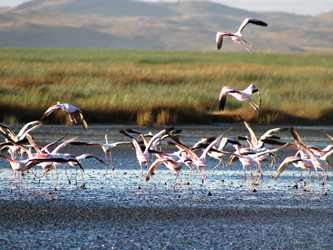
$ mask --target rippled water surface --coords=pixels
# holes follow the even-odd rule
[[[207,181],[203,184],[199,173],[196,169],[191,176],[190,185],[186,185],[190,172],[188,168],[182,168],[182,184],[181,197],[178,197],[180,187],[177,182],[173,191],[172,186],[176,176],[174,172],[165,186],[164,183],[170,173],[163,165],[159,166],[149,181],[145,181],[146,169],[142,178],[141,189],[137,189],[140,183],[141,171],[132,145],[122,145],[112,150],[114,170],[106,170],[104,165],[94,159],[88,159],[81,162],[84,169],[83,177],[67,164],[68,180],[64,170],[60,166],[56,193],[52,193],[56,176],[55,171],[38,182],[43,173],[40,167],[23,175],[23,196],[19,195],[19,181],[17,177],[11,192],[13,173],[7,161],[0,159],[0,243],[1,249],[127,249],[299,249],[331,249],[333,242],[333,212],[333,189],[330,169],[326,196],[320,182],[309,183],[305,186],[299,181],[300,171],[290,166],[275,180],[271,179],[268,164],[262,163],[264,177],[257,186],[252,184],[249,168],[247,172],[247,181],[240,187],[244,177],[243,169],[238,162],[225,169],[225,181],[222,183],[222,166],[213,172],[213,167],[217,164],[217,160],[207,157]],[[130,141],[118,132],[121,128],[134,128],[145,133],[161,131],[162,127],[143,128],[126,126],[90,125],[87,132],[80,126],[59,126],[44,125],[32,133],[37,144],[44,145],[55,140],[68,133],[67,138],[78,136],[77,141],[105,143],[104,135],[108,134],[109,142]],[[213,126],[176,126],[182,130],[181,139],[186,145],[192,145],[200,138],[219,135],[231,127],[227,125]],[[323,131],[333,136],[333,127],[295,127],[305,143],[322,148],[332,143]],[[103,160],[105,156],[100,147],[67,146],[60,151],[74,154],[91,153]],[[236,125],[225,135],[233,139],[240,135],[249,135],[247,129],[242,125]],[[294,154],[296,150],[285,148],[277,153],[281,159]],[[251,126],[258,136],[272,128],[267,126]],[[289,130],[279,134],[284,142],[294,142]],[[163,144],[162,149],[166,153],[175,151],[175,146]],[[225,150],[233,151],[233,147],[227,146]],[[21,126],[16,126],[13,131],[18,131]],[[207,188],[211,191],[211,196],[207,195]],[[277,165],[282,161],[277,158]],[[83,182],[86,187],[79,187]]]
[[[155,173],[149,181],[145,181],[146,170],[142,178],[141,189],[139,189],[141,172],[134,150],[131,145],[121,145],[112,150],[114,170],[106,170],[104,165],[94,159],[84,160],[82,164],[84,171],[82,181],[80,172],[76,173],[75,169],[67,165],[67,171],[70,180],[69,184],[64,169],[58,168],[59,179],[57,185],[57,192],[51,195],[56,175],[54,171],[45,178],[38,182],[43,173],[41,168],[37,168],[35,172],[31,171],[23,176],[23,195],[19,197],[19,179],[15,180],[13,192],[9,192],[12,182],[13,174],[7,161],[1,159],[0,164],[1,177],[0,182],[0,189],[2,200],[52,200],[63,199],[85,203],[91,202],[128,207],[137,206],[170,207],[174,206],[195,207],[232,207],[240,209],[251,205],[251,209],[277,207],[291,207],[308,208],[312,206],[331,207],[333,187],[330,178],[327,184],[328,195],[324,196],[324,190],[320,182],[309,183],[305,188],[299,180],[301,171],[290,166],[280,176],[277,180],[271,179],[268,163],[263,163],[264,177],[257,186],[251,183],[250,169],[247,169],[247,180],[241,188],[240,185],[245,177],[241,165],[237,162],[231,167],[225,168],[225,181],[222,183],[222,169],[221,165],[215,172],[211,171],[218,161],[207,156],[207,182],[203,184],[199,172],[194,171],[189,185],[186,185],[190,172],[188,168],[183,167],[182,174],[181,198],[178,197],[179,191],[178,179],[173,192],[172,186],[176,176],[174,172],[166,185],[163,184],[169,175],[169,170],[162,165],[158,167]],[[68,133],[67,138],[78,136],[78,141],[105,143],[104,134],[108,134],[109,142],[124,141],[130,140],[119,133],[119,129],[134,128],[145,133],[160,131],[163,127],[142,128],[127,126],[101,125],[90,125],[88,131],[84,131],[81,126],[58,126],[44,125],[32,134],[38,144],[44,145]],[[214,126],[177,126],[178,130],[182,128],[181,139],[186,145],[192,145],[200,138],[219,135],[228,129],[229,125],[216,125]],[[294,127],[306,144],[310,144],[322,148],[333,142],[328,138],[324,132],[333,135],[333,127]],[[91,153],[100,158],[105,159],[102,149],[97,146],[86,147],[82,146],[67,146],[60,151],[79,155],[83,153]],[[239,135],[249,135],[245,127],[241,125],[236,125],[225,136],[235,138]],[[282,159],[287,156],[296,154],[294,149],[283,149],[277,153]],[[258,137],[272,127],[266,126],[252,126]],[[289,130],[279,134],[282,140],[288,142],[294,142]],[[165,152],[174,152],[175,146],[165,144],[161,146]],[[85,188],[78,187],[83,180]],[[207,197],[207,188],[213,195]],[[227,146],[226,150],[233,151],[233,147]],[[16,126],[13,130],[18,131],[21,126]],[[277,165],[282,161],[278,158]],[[323,174],[318,172],[321,179]],[[315,172],[312,178],[316,178]]]

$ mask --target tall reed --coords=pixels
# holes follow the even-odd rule
[[[0,121],[13,123],[39,119],[46,109],[58,101],[67,102],[79,107],[86,114],[88,122],[133,123],[144,125],[179,123],[205,123],[237,120],[237,115],[242,115],[244,119],[260,123],[284,123],[302,121],[317,123],[329,123],[328,118],[332,116],[333,76],[333,54],[309,53],[267,53],[263,52],[249,53],[206,52],[192,51],[153,51],[105,50],[32,49],[1,49],[0,68],[0,104],[2,108]],[[218,98],[220,90],[225,85],[234,87],[241,90],[247,87],[251,82],[259,88],[263,100],[261,111],[254,112],[248,104],[239,102],[229,97],[224,112],[218,111]]]

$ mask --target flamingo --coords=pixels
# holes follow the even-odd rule
[[[14,132],[9,126],[0,123],[0,131],[4,136],[9,143],[0,144],[4,146],[1,150],[6,147],[8,148],[8,152],[11,156],[12,160],[16,158],[18,152],[22,153],[21,154],[21,160],[22,158],[22,154],[24,151],[16,144],[21,144],[27,142],[26,134],[31,132],[40,127],[43,123],[39,121],[33,121],[26,124],[22,127],[17,135]]]
[[[248,141],[251,149],[258,149],[263,148],[265,142],[267,143],[270,141],[267,139],[274,140],[280,139],[281,138],[273,134],[274,133],[282,132],[288,130],[288,128],[282,128],[280,127],[271,129],[267,131],[258,139],[257,139],[256,135],[248,123],[240,116],[238,117],[241,119],[248,130],[250,134],[251,140],[252,141]],[[238,137],[238,139],[241,139],[243,137]]]
[[[67,103],[63,103],[57,102],[57,104],[49,107],[45,112],[40,120],[40,121],[44,119],[45,117],[49,115],[56,110],[61,109],[67,113],[68,113],[69,116],[72,123],[77,123],[76,119],[74,118],[73,113],[79,113],[83,127],[86,131],[88,127],[88,126],[84,118],[82,111],[77,107]]]
[[[143,170],[142,165],[145,164],[148,170],[149,155],[150,151],[150,147],[158,140],[164,135],[168,133],[174,129],[174,127],[170,127],[172,128],[164,129],[154,135],[149,141],[144,150],[143,151],[138,141],[132,136],[127,132],[123,130],[120,130],[119,132],[124,135],[130,137],[132,140],[132,144],[136,151],[136,156],[140,165],[141,169],[141,173],[140,182],[138,189],[142,188],[141,187],[141,181],[143,174]]]
[[[67,140],[64,142],[60,144],[54,149],[53,149],[51,153],[48,148],[49,147],[53,145],[63,139],[66,135],[56,141],[49,144],[40,149],[33,139],[30,134],[26,133],[26,136],[30,143],[37,153],[38,154],[45,154],[43,153],[49,154],[53,154],[58,153],[59,150],[66,146],[70,143],[76,141],[77,137]],[[42,162],[37,165],[39,165],[43,168],[44,172],[41,178],[38,179],[40,183],[41,179],[46,177],[48,172],[49,172],[54,168],[55,168],[56,174],[56,181],[54,185],[54,188],[52,193],[55,193],[58,180],[58,176],[57,167],[58,165],[62,165],[65,171],[69,184],[71,183],[67,174],[67,171],[65,166],[66,162],[57,163],[52,161],[48,162]],[[30,159],[34,157],[31,152],[28,153]],[[51,173],[53,179],[53,175],[51,171]]]
[[[107,134],[105,134],[105,138],[106,142],[105,144],[96,143],[78,142],[71,142],[71,145],[84,146],[99,146],[101,147],[105,154],[106,163],[107,161],[107,153],[109,153],[110,157],[111,167],[112,165],[112,170],[114,170],[114,166],[113,165],[111,149],[119,145],[126,144],[130,144],[130,142],[119,142],[109,143]],[[106,169],[107,171],[107,166],[109,166],[109,164],[106,165]]]
[[[240,91],[235,88],[227,86],[224,86],[221,90],[219,96],[219,110],[224,110],[225,103],[226,101],[227,95],[229,95],[235,98],[236,100],[241,101],[245,101],[249,103],[253,109],[257,111],[260,109],[261,103],[261,97],[258,89],[254,84],[250,84],[247,88],[241,91]],[[259,105],[255,104],[252,99],[251,96],[254,92],[258,92],[259,99],[260,101]]]
[[[175,181],[173,185],[173,191],[175,188],[175,184],[178,177],[178,175],[180,175],[179,184],[179,193],[178,197],[182,196],[181,195],[181,184],[182,180],[181,175],[181,169],[183,165],[187,165],[190,161],[191,163],[193,161],[191,159],[186,157],[182,157],[177,160],[170,156],[161,156],[163,157],[158,157],[151,165],[146,176],[146,181],[150,181],[149,180],[152,174],[156,170],[159,165],[163,163],[170,171],[175,171],[177,175]]]
[[[218,167],[221,163],[223,167],[222,182],[224,182],[224,171],[225,165],[223,161],[223,157],[230,154],[227,154],[223,152],[223,151],[225,147],[228,143],[232,144],[236,144],[241,145],[238,141],[228,138],[222,138],[218,148],[217,149],[214,145],[208,153],[209,156],[220,161],[218,163],[213,169],[213,173],[217,167]]]
[[[262,151],[257,151],[251,150],[249,153],[245,154],[242,152],[240,146],[236,144],[232,146],[235,148],[236,152],[231,156],[237,157],[241,163],[243,167],[244,173],[244,179],[240,186],[241,187],[246,180],[246,172],[245,168],[246,166],[250,167],[251,175],[252,178],[252,171],[251,166],[256,165],[261,170],[260,163],[266,155],[270,155],[287,146],[288,146],[288,142],[286,144],[280,147],[272,149],[266,149]],[[230,158],[228,162],[229,162],[231,158]]]
[[[250,18],[246,18],[242,23],[236,33],[227,32],[223,31],[218,31],[216,35],[216,39],[217,49],[220,50],[222,46],[224,36],[230,36],[233,42],[238,43],[244,46],[247,51],[250,52],[250,48],[249,50],[243,43],[244,42],[246,43],[253,48],[253,45],[252,45],[246,41],[244,36],[241,34],[242,30],[246,27],[246,25],[250,23],[253,24],[265,27],[269,26],[268,25],[267,23],[258,19]]]
[[[203,150],[203,151],[199,158],[194,151],[182,143],[180,141],[178,138],[171,134],[169,134],[169,136],[176,144],[179,149],[184,151],[188,153],[188,155],[192,161],[193,165],[197,168],[202,177],[202,182],[204,182],[207,177],[206,171],[205,168],[207,164],[206,163],[206,158],[207,154],[212,147],[218,142],[221,140],[225,133],[229,131],[232,127],[226,131],[214,140]],[[208,195],[212,195],[207,186],[207,184],[205,181],[208,193]],[[202,173],[201,168],[205,169],[204,170],[204,173]]]
[[[68,154],[61,154],[57,153],[59,154],[37,154],[28,159],[17,161],[14,160],[0,154],[0,158],[4,159],[9,161],[12,168],[14,172],[14,176],[13,183],[14,183],[16,172],[20,172],[21,176],[21,181],[20,195],[22,195],[22,174],[30,169],[36,165],[41,163],[44,162],[60,162],[60,163],[73,161],[78,163],[81,169],[82,167],[80,163],[76,158],[74,155]]]
[[[4,159],[8,161],[9,161],[11,167],[14,173],[14,175],[11,188],[10,189],[10,193],[12,193],[12,191],[16,175],[16,172],[20,172],[20,195],[22,195],[22,176],[24,165],[27,162],[25,161],[16,161],[6,156],[2,155],[0,155],[0,158]]]
[[[331,166],[332,164],[327,161],[327,158],[333,153],[333,149],[330,150],[320,157],[316,157],[314,153],[303,143],[300,137],[296,131],[292,126],[291,129],[291,133],[298,147],[304,151],[308,156],[311,163],[315,169],[318,175],[317,169],[320,168],[323,172],[323,180],[322,184],[324,185],[325,191],[324,193],[326,196],[327,192],[327,187],[326,182],[327,178],[326,169],[326,165]],[[316,181],[319,181],[319,177],[318,180]]]
[[[306,185],[306,179],[310,176],[311,172],[311,168],[313,167],[310,161],[295,155],[296,156],[290,156],[285,158],[281,163],[278,168],[274,177],[272,178],[277,179],[284,170],[285,170],[291,163],[294,167],[308,170],[309,172],[308,176],[306,177],[304,181],[304,185]]]

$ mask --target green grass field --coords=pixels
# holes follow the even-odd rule
[[[333,124],[333,53],[288,53],[248,52],[240,53],[184,51],[143,51],[121,50],[80,50],[58,49],[1,49],[0,66],[1,122],[9,124],[32,121],[40,118],[46,109],[58,101],[70,103],[80,108],[83,112],[88,123],[125,123],[143,125],[170,124],[196,124],[239,121],[238,114],[248,121],[263,124]],[[259,112],[254,111],[248,104],[228,97],[224,112],[218,111],[218,99],[221,88],[226,85],[242,90],[251,83],[255,84],[261,92],[262,106]],[[45,122],[66,122],[66,117],[61,111],[46,118]],[[257,95],[254,95],[254,101],[258,103]]]

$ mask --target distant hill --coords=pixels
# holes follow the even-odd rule
[[[14,8],[0,9],[0,47],[47,48],[95,48],[181,50],[216,50],[215,37],[216,32],[220,30],[229,31],[236,31],[245,17],[253,17],[261,19],[270,24],[267,28],[251,25],[245,28],[243,32],[249,42],[255,46],[254,51],[333,51],[333,11],[315,16],[307,16],[275,12],[252,12],[206,1],[186,1],[153,3],[127,0],[34,0],[22,4]],[[223,45],[222,51],[247,51],[240,45],[234,44],[230,38],[226,38]]]

